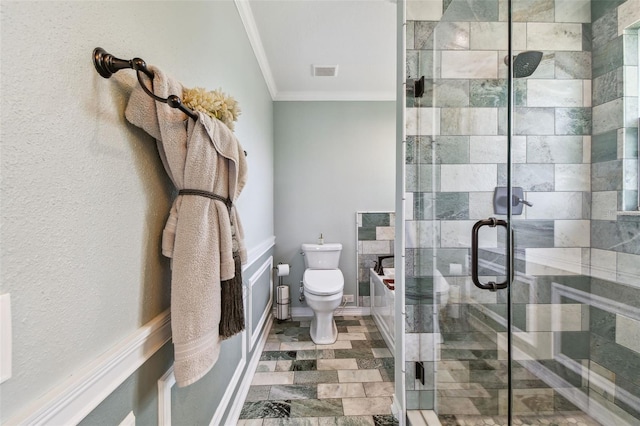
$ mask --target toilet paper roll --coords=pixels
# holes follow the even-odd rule
[[[277,286],[277,310],[276,315],[277,319],[281,320],[285,320],[289,318],[289,286]]]
[[[288,276],[290,271],[289,265],[287,264],[278,264],[276,267],[277,272],[277,276]]]
[[[289,318],[289,307],[288,303],[283,305],[278,305],[277,312],[277,319],[281,320],[285,320]]]
[[[277,287],[277,301],[279,304],[282,303],[289,303],[289,287],[284,285],[282,285]]]

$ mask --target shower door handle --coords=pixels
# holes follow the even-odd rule
[[[491,281],[485,284],[480,282],[478,274],[478,236],[480,228],[484,226],[496,227],[497,226],[502,226],[508,229],[508,223],[504,220],[493,218],[490,218],[481,220],[475,223],[472,229],[472,246],[471,250],[472,262],[472,278],[473,282],[478,288],[486,290],[495,291],[501,289],[507,288],[508,284],[508,278],[503,282],[497,283]]]

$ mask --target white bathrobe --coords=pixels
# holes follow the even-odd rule
[[[221,281],[234,278],[233,250],[240,255],[242,263],[246,263],[246,252],[242,227],[235,206],[230,211],[224,202],[196,195],[179,195],[174,201],[163,233],[162,253],[172,259],[171,304],[172,335],[175,353],[174,371],[178,386],[186,386],[195,382],[207,373],[217,360],[220,348],[219,330]],[[247,171],[244,151],[233,133],[221,122],[199,112],[196,122],[180,111],[160,102],[155,101],[138,86],[132,92],[125,113],[127,120],[154,137],[166,171],[177,189],[202,190],[236,200],[246,182]],[[182,96],[182,85],[155,67],[149,67],[154,72],[153,92],[164,99],[173,94]],[[232,223],[236,237],[232,237]]]

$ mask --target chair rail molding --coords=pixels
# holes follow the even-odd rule
[[[171,320],[169,308],[133,332],[102,355],[72,374],[70,378],[56,386],[18,414],[6,421],[6,426],[27,424],[31,425],[50,424],[77,424],[89,414],[155,353],[171,339]],[[245,271],[269,251],[275,244],[275,236],[270,236],[249,250],[247,264],[243,266]],[[243,331],[243,357],[242,368],[238,367],[233,379],[239,381],[246,363],[247,341],[247,334]],[[169,370],[161,380],[165,380],[164,386],[170,390],[173,371]],[[221,411],[217,416],[222,416],[225,410]],[[266,318],[259,323],[261,328]],[[227,401],[224,405],[226,410]]]
[[[110,350],[76,373],[69,379],[65,381],[37,400],[35,404],[9,420],[5,425],[73,424],[77,424],[114,391],[150,357],[170,340],[171,334],[170,312],[168,308],[162,313],[133,333]]]

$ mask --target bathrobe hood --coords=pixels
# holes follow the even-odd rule
[[[233,278],[235,273],[234,252],[246,263],[246,250],[244,244],[244,233],[235,207],[230,208],[222,201],[194,195],[178,195],[174,201],[163,233],[162,253],[171,259],[172,276],[171,285],[171,305],[172,331],[175,353],[174,371],[178,386],[186,386],[196,381],[207,373],[217,360],[220,347],[219,327],[220,319],[220,282]],[[158,150],[166,171],[177,189],[187,189],[204,191],[236,201],[246,182],[247,172],[244,151],[234,134],[220,121],[200,112],[197,121],[188,118],[184,113],[149,97],[140,86],[135,86],[126,108],[125,115],[128,121],[144,130],[156,139]],[[154,67],[149,67],[154,73],[152,92],[164,99],[173,94],[182,96],[183,85]],[[146,78],[147,88],[152,83]]]

